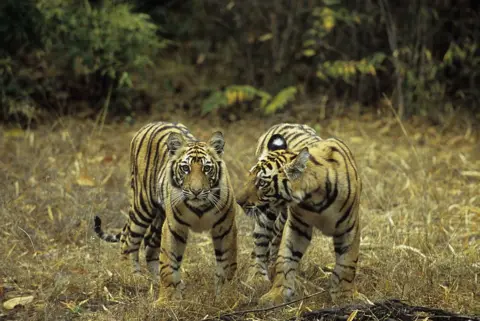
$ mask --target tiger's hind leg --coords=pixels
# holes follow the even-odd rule
[[[159,259],[161,242],[162,228],[163,224],[165,220],[165,212],[161,209],[156,211],[156,215],[147,233],[144,238],[145,250],[145,257],[148,269],[152,276],[155,281],[158,280],[159,266]]]
[[[121,246],[122,255],[125,257],[130,256],[135,273],[136,272],[140,272],[139,255],[139,249],[147,229],[148,229],[152,222],[152,218],[148,215],[143,214],[139,212],[135,213],[135,207],[131,206],[129,213],[129,219],[126,226],[125,226],[121,241],[122,245]]]
[[[275,266],[275,273],[274,282],[269,292],[260,298],[260,304],[276,304],[291,301],[295,293],[295,285],[296,273],[301,259],[311,241],[313,228],[296,215],[290,212],[286,224],[279,250],[279,254]]]
[[[333,237],[334,248],[336,259],[336,264],[331,276],[330,294],[333,301],[337,301],[345,299],[351,299],[353,294],[356,271],[359,254],[360,236],[360,229],[358,219],[353,216],[351,227]]]

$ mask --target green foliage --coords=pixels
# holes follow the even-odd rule
[[[158,28],[150,19],[148,15],[140,13],[132,13],[132,6],[127,4],[115,4],[111,1],[104,1],[103,6],[92,8],[86,0],[83,5],[78,5],[76,1],[56,0],[42,0],[39,4],[40,9],[44,13],[50,32],[51,43],[49,45],[51,50],[69,62],[71,68],[76,76],[83,76],[96,75],[105,76],[111,80],[117,80],[118,86],[131,86],[131,81],[127,71],[154,65],[151,58],[157,54],[158,50],[165,47],[166,41],[160,40],[156,35]]]
[[[20,49],[29,49],[41,47],[45,30],[43,17],[36,5],[36,0],[24,0],[20,1],[14,0],[2,0],[0,3],[0,56],[10,55],[14,56]]]
[[[352,59],[346,54],[342,55],[347,59],[329,59],[333,52],[336,57],[341,49],[333,47],[329,43],[329,36],[337,29],[346,28],[354,28],[363,23],[366,17],[354,11],[350,11],[343,7],[340,0],[324,1],[322,5],[314,8],[310,17],[309,27],[304,34],[304,40],[302,44],[302,55],[311,59],[316,62],[316,76],[323,81],[337,80],[341,80],[351,85],[355,85],[354,81],[358,75],[367,75],[375,77],[377,73],[377,68],[381,68],[386,56],[383,52],[379,52],[357,59]]]
[[[288,103],[294,100],[297,93],[297,88],[293,86],[284,89],[277,94],[268,104],[264,105],[263,110],[264,108],[264,113],[268,115],[274,113],[279,110],[283,109],[287,104]]]
[[[470,41],[466,41],[461,44],[451,43],[440,64],[440,68],[447,70],[451,67],[457,64],[463,66],[459,73],[458,77],[464,78],[469,85],[469,87],[458,89],[455,94],[457,98],[464,99],[468,97],[475,97],[480,101],[480,94],[478,91],[478,80],[480,76],[480,43],[475,43]],[[452,84],[452,79],[446,79],[447,83]]]
[[[8,105],[15,100],[32,100],[45,106],[51,106],[57,110],[70,99],[77,100],[79,96],[83,99],[93,103],[94,107],[101,107],[103,100],[119,103],[128,108],[130,99],[134,99],[135,85],[131,77],[132,73],[141,73],[154,65],[153,58],[169,43],[157,35],[160,27],[151,21],[148,14],[133,12],[134,6],[112,0],[101,1],[93,7],[88,0],[81,1],[67,0],[36,0],[18,1],[8,0],[0,6],[0,35],[6,50],[0,53],[0,102],[4,119]]]
[[[228,100],[224,92],[216,90],[207,98],[203,101],[202,106],[202,113],[205,114],[209,113],[216,109],[223,107],[228,106]]]
[[[8,118],[16,99],[21,98],[25,99],[33,89],[32,82],[21,81],[22,76],[17,67],[22,63],[17,60],[26,52],[40,48],[43,44],[44,34],[44,21],[43,17],[38,9],[34,0],[17,1],[15,0],[5,0],[0,2],[0,119],[4,119]]]
[[[386,55],[382,53],[377,53],[371,57],[362,59],[357,61],[353,60],[347,61],[338,60],[332,61],[325,61],[318,65],[316,75],[321,79],[327,81],[329,77],[335,79],[341,79],[348,83],[353,84],[354,76],[359,75],[365,75],[376,76],[377,72],[377,68],[381,67],[382,64],[386,57]]]
[[[255,100],[259,100],[259,108],[267,115],[282,109],[290,102],[294,100],[297,92],[297,88],[292,86],[282,90],[273,97],[267,92],[248,85],[234,85],[226,87],[223,91],[217,90],[213,91],[202,103],[202,112],[204,115],[222,107],[228,107],[247,102],[251,102]]]
[[[209,1],[191,0],[182,1],[124,0],[5,0],[0,2],[0,107],[3,114],[18,101],[26,100],[58,111],[76,100],[88,100],[89,106],[104,106],[106,101],[129,108],[136,104],[135,95],[139,90],[156,91],[162,88],[152,77],[159,77],[158,83],[176,83],[169,93],[181,100],[180,90],[194,97],[205,88],[217,88],[217,84],[245,84],[245,86],[228,86],[225,90],[215,91],[202,103],[203,114],[245,102],[255,105],[260,112],[268,114],[284,108],[295,96],[297,86],[306,95],[339,96],[372,106],[385,95],[391,98],[397,108],[404,106],[406,114],[435,112],[443,103],[479,108],[480,92],[477,85],[480,80],[480,7],[471,1],[463,1],[455,5],[447,1],[399,1],[382,0],[371,2],[335,0],[238,2],[213,0]],[[175,66],[184,66],[200,77],[184,75],[179,69],[168,74],[151,72],[146,83],[143,71],[151,71],[158,62],[159,53],[163,53],[162,62],[175,61]],[[165,97],[161,92],[145,96]],[[165,38],[171,39],[174,45],[164,50],[169,43]],[[268,93],[279,93],[273,97]]]
[[[452,2],[408,1],[400,3],[388,0],[360,2],[341,0],[318,0],[305,2],[267,1],[252,3],[214,1],[204,5],[197,1],[190,1],[191,6],[197,8],[178,20],[190,25],[187,42],[196,58],[202,56],[202,63],[221,64],[226,69],[233,70],[235,77],[231,83],[245,83],[270,92],[275,92],[282,88],[300,84],[307,94],[325,93],[357,100],[365,104],[374,104],[385,95],[395,98],[396,106],[402,101],[407,115],[420,112],[429,108],[438,108],[440,103],[450,99],[465,105],[479,106],[480,90],[471,84],[479,82],[478,68],[474,58],[479,56],[480,32],[480,7],[467,1],[454,6]],[[453,55],[454,48],[459,48],[469,54]],[[442,60],[448,50],[452,52],[452,60]]]

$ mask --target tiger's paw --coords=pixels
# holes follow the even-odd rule
[[[275,262],[271,262],[268,267],[268,278],[271,280],[273,280],[275,276],[276,273]]]
[[[281,287],[277,287],[273,288],[267,293],[260,298],[259,303],[260,305],[265,306],[272,306],[288,302],[292,300],[295,294],[294,290],[293,289],[280,286]]]
[[[235,261],[231,263],[230,264],[225,270],[225,277],[227,281],[231,281],[235,276],[237,272],[237,262]]]
[[[353,289],[348,289],[334,288],[329,290],[329,292],[332,302],[338,305],[342,305],[344,304],[351,303],[353,299],[354,296]]]
[[[330,279],[330,284],[329,293],[333,303],[337,304],[341,304],[348,303],[352,302],[354,294],[354,283],[342,282],[336,282],[336,278],[333,277],[333,273]]]
[[[270,286],[270,281],[266,272],[265,270],[262,274],[262,272],[257,270],[251,270],[247,279],[246,282],[247,285],[253,288],[258,288],[266,286]]]
[[[217,297],[221,296],[221,293],[225,283],[225,278],[223,277],[219,277],[217,276],[215,280],[215,296]]]
[[[270,280],[268,276],[267,271],[260,271],[256,269],[252,269],[249,271],[249,275],[247,279],[247,283],[250,283],[258,281],[263,282],[267,281],[269,282]]]
[[[225,297],[227,297],[236,291],[237,291],[236,286],[236,282],[230,282],[233,280],[228,280],[224,279],[223,281],[221,280],[217,280],[215,281],[214,290],[214,302],[217,303],[221,303],[225,301]]]
[[[157,281],[159,280],[159,264],[158,260],[156,261],[152,261],[147,263],[147,268],[151,278]]]
[[[159,295],[158,300],[155,302],[159,304],[162,302],[167,302],[171,301],[182,300],[183,298],[182,292],[185,288],[185,285],[182,279],[174,286],[173,285],[169,286],[161,285],[159,291]]]
[[[176,289],[170,288],[161,288],[160,291],[158,299],[155,301],[155,305],[161,305],[167,303],[171,301],[175,301],[182,300],[183,296],[181,290],[177,287]]]

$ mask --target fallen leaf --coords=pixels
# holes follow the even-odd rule
[[[90,176],[84,175],[80,175],[77,179],[76,183],[81,186],[95,186],[95,184],[94,180]]]
[[[83,275],[88,274],[88,271],[86,269],[80,268],[73,268],[69,270],[71,271],[70,272],[74,273],[75,274],[79,274]]]
[[[54,218],[52,209],[50,205],[48,205],[47,208],[49,219],[52,221],[54,221]]]
[[[114,160],[115,156],[109,155],[105,155],[107,156],[104,156],[102,161],[104,164],[109,163],[110,163]]]
[[[4,309],[8,310],[12,310],[13,309],[17,306],[20,305],[24,305],[28,304],[32,302],[34,297],[32,296],[27,296],[23,297],[19,297],[13,298],[4,302],[3,305]]]
[[[364,139],[362,137],[354,136],[356,137],[351,137],[350,139],[351,143],[360,143],[364,142]]]

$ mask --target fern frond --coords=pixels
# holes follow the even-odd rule
[[[295,86],[291,86],[286,88],[281,91],[263,108],[266,115],[271,114],[285,107],[286,104],[291,101],[294,100],[297,93],[297,89]]]

